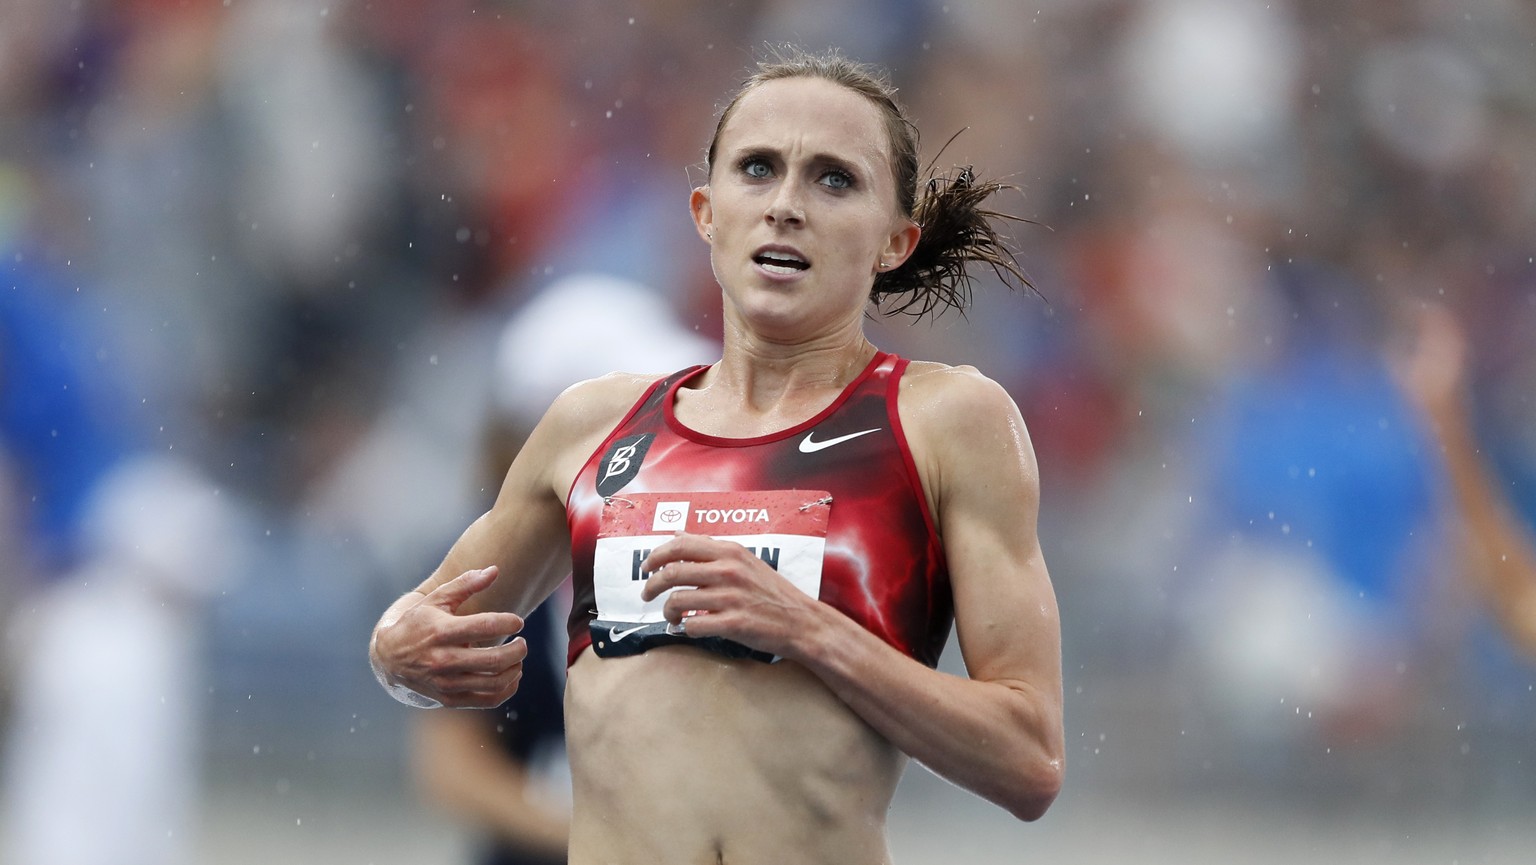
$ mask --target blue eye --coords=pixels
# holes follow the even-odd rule
[[[850,188],[854,185],[852,176],[845,172],[840,170],[831,170],[822,176],[821,181],[824,185],[834,189],[846,189]]]
[[[765,178],[770,176],[772,172],[771,168],[765,160],[753,157],[747,160],[742,163],[741,169],[747,176],[755,178]]]

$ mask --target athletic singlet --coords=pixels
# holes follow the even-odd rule
[[[806,422],[776,433],[752,438],[721,438],[692,431],[677,420],[673,410],[678,389],[707,368],[694,366],[655,382],[588,460],[573,483],[566,506],[572,545],[574,602],[568,623],[570,664],[590,645],[601,656],[637,654],[658,645],[687,643],[734,657],[769,658],[719,637],[698,639],[669,633],[659,611],[664,597],[643,605],[638,599],[645,577],[639,565],[650,550],[681,530],[740,541],[803,590],[839,610],[899,650],[932,667],[936,665],[952,624],[953,608],[945,559],[897,413],[897,388],[908,361],[879,352],[828,408]]]

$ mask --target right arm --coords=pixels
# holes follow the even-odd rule
[[[1463,562],[1473,584],[1509,639],[1530,655],[1536,656],[1536,547],[1528,531],[1520,523],[1481,454],[1465,400],[1465,336],[1448,310],[1435,306],[1420,311],[1415,351],[1396,368],[1400,384],[1423,414],[1437,439],[1444,462],[1454,515],[1459,526]]]
[[[563,496],[586,459],[653,378],[615,375],[574,385],[555,401],[509,468],[494,505],[465,530],[430,577],[390,605],[373,630],[369,657],[380,683],[400,701],[419,706],[495,707],[515,693],[527,647],[521,637],[502,642],[522,628],[522,618],[554,590],[569,568],[569,538]]]

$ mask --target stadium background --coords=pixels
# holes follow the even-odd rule
[[[6,0],[0,4],[0,244],[5,272],[0,369],[6,670],[33,640],[32,602],[96,549],[85,526],[96,483],[127,459],[170,456],[215,488],[226,512],[185,569],[204,596],[186,630],[198,641],[196,862],[456,862],[461,831],[413,798],[402,744],[408,710],[389,701],[367,674],[365,638],[378,611],[429,568],[483,501],[473,459],[502,323],[544,286],[583,274],[618,274],[653,286],[685,326],[712,337],[719,326],[708,263],[685,212],[718,104],[765,42],[791,41],[889,65],[940,169],[967,164],[1020,188],[1003,206],[1032,221],[1013,230],[1038,299],[982,281],[970,316],[873,325],[883,348],[979,367],[1013,392],[1030,426],[1044,475],[1043,536],[1064,618],[1069,753],[1067,789],[1044,822],[1028,826],[912,767],[899,794],[890,833],[897,862],[1518,862],[1534,848],[1536,669],[1493,628],[1448,545],[1433,449],[1386,372],[1417,303],[1444,304],[1470,335],[1470,391],[1485,452],[1529,526],[1536,513],[1536,9],[1515,0],[1035,0],[653,0],[649,2],[405,0]],[[81,692],[79,712],[111,715],[116,708]],[[110,632],[77,637],[112,652]]]

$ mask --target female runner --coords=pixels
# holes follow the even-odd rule
[[[376,674],[397,698],[416,705],[495,706],[516,691],[528,646],[516,634],[526,616],[570,573],[574,589],[565,713],[573,786],[571,863],[886,863],[885,818],[907,757],[1028,821],[1042,816],[1063,783],[1060,618],[1037,536],[1038,470],[1021,414],[1004,390],[972,368],[900,359],[871,345],[862,325],[871,302],[927,311],[965,302],[968,261],[1020,277],[980,207],[997,185],[978,183],[969,172],[920,184],[916,134],[883,76],[840,57],[796,54],[761,65],[725,107],[709,147],[707,184],[692,191],[689,206],[722,290],[724,343],[720,361],[663,377],[614,374],[573,386],[555,401],[511,466],[493,507],[467,528],[431,577],[384,612],[369,647]],[[933,669],[953,621],[968,677]]]

